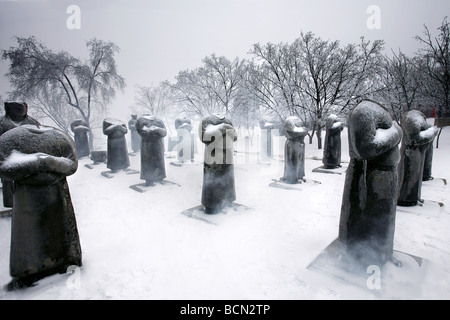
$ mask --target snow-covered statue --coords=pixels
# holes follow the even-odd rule
[[[235,190],[234,167],[234,151],[233,144],[237,139],[237,135],[232,122],[223,115],[214,114],[204,117],[199,126],[199,138],[205,145],[202,194],[201,201],[206,213],[210,214],[218,212],[225,207],[232,205],[236,198]]]
[[[376,265],[380,266],[389,261],[401,265],[393,256],[393,243],[395,227],[396,209],[396,202],[398,191],[398,165],[400,158],[399,144],[402,138],[402,129],[392,118],[387,110],[376,102],[365,100],[357,105],[350,115],[348,121],[348,135],[350,162],[346,174],[340,217],[339,232],[339,239],[346,251],[363,265]]]
[[[9,285],[10,289],[31,285],[32,283],[52,274],[66,272],[69,266],[82,266],[81,249],[75,216],[68,185],[65,177],[75,173],[78,165],[76,146],[72,138],[65,132],[48,126],[22,125],[3,134],[0,138],[0,177],[14,180],[14,202],[12,218],[10,256],[10,274],[14,279]]]
[[[103,150],[92,150],[90,153],[90,158],[93,162],[94,166],[95,165],[102,163],[106,163],[107,161],[107,151]]]
[[[20,125],[29,124],[39,125],[39,122],[33,118],[27,115],[28,107],[26,103],[12,102],[5,102],[4,105],[5,111],[5,115],[0,118],[0,136],[9,130],[13,129]],[[3,206],[6,208],[12,208],[13,202],[13,181],[5,178],[1,180],[2,184],[3,202]]]
[[[284,153],[285,157],[284,174],[282,178],[283,181],[290,184],[295,184],[302,181],[305,175],[305,148],[304,139],[308,132],[306,128],[302,126],[301,120],[295,116],[286,117],[283,130],[287,139],[285,145],[285,151]]]
[[[137,152],[140,150],[141,144],[141,137],[137,131],[136,126],[137,119],[137,115],[132,113],[131,118],[128,122],[128,129],[130,130],[131,136],[131,148],[133,152]]]
[[[264,159],[269,159],[273,157],[273,155],[272,130],[276,129],[276,125],[275,122],[265,118],[264,118],[259,121],[259,125],[261,130],[261,158]]]
[[[107,136],[107,168],[111,169],[112,173],[117,172],[120,170],[128,168],[130,164],[126,140],[125,136],[128,131],[125,123],[120,120],[112,118],[106,118],[103,122],[103,134]]]
[[[154,185],[155,182],[161,182],[166,176],[164,154],[164,144],[163,139],[167,133],[165,125],[162,120],[154,116],[149,115],[145,115],[138,118],[136,124],[137,133],[141,136],[141,171],[140,178],[146,181],[146,185],[149,186]]]
[[[401,125],[404,131],[404,136],[401,148],[401,160],[399,166],[399,191],[397,204],[401,206],[415,206],[420,199],[426,151],[430,146],[437,134],[437,128],[428,123],[424,114],[417,110],[413,110],[406,113],[402,118]]]
[[[323,159],[324,168],[329,169],[333,169],[337,168],[341,166],[341,131],[345,128],[342,122],[336,115],[332,114],[326,119],[326,133],[324,146]]]
[[[434,179],[432,175],[432,168],[433,154],[434,148],[433,143],[434,139],[429,143],[429,147],[425,152],[425,156],[423,173],[422,180],[425,181],[433,180]]]
[[[75,119],[71,124],[71,129],[74,134],[74,138],[78,154],[78,158],[80,158],[85,157],[90,155],[89,139],[88,137],[89,129],[88,125],[84,120],[80,119]]]
[[[177,148],[177,157],[180,162],[190,161],[194,161],[194,142],[192,130],[192,124],[190,119],[184,118],[177,118],[175,121],[175,128],[177,132],[178,139]]]

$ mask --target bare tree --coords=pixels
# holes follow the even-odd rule
[[[437,37],[433,37],[430,31],[426,25],[424,27],[424,33],[422,37],[416,35],[416,39],[424,46],[420,49],[419,54],[424,58],[425,64],[425,72],[434,83],[435,87],[434,90],[429,90],[428,94],[435,99],[437,109],[436,111],[439,118],[450,115],[450,53],[449,49],[450,45],[450,26],[446,16],[438,29],[440,33]]]
[[[392,52],[392,57],[386,56],[384,58],[382,72],[380,78],[383,89],[378,92],[378,95],[385,104],[391,107],[393,115],[397,122],[401,120],[403,113],[414,109],[418,109],[421,96],[421,88],[424,84],[421,65],[421,60],[417,57],[410,58],[400,51],[398,53]]]
[[[420,56],[423,58],[425,65],[424,69],[432,85],[428,86],[426,92],[434,101],[438,119],[450,116],[450,30],[450,25],[446,16],[442,22],[441,26],[438,28],[439,32],[438,37],[433,37],[430,31],[425,24],[424,29],[423,36],[416,36],[416,40],[423,45],[419,52]],[[442,125],[436,140],[436,148],[439,144],[439,138],[442,131]]]
[[[12,84],[13,90],[11,94],[12,99],[22,98],[31,99],[38,101],[44,98],[62,99],[64,105],[75,110],[79,116],[88,123],[90,129],[89,133],[91,148],[93,144],[92,121],[92,112],[97,111],[103,112],[114,97],[117,89],[123,90],[125,83],[124,78],[118,74],[114,55],[119,52],[119,48],[113,43],[95,39],[87,41],[87,47],[89,51],[89,58],[84,62],[75,58],[65,51],[54,52],[48,48],[34,37],[25,38],[15,37],[18,46],[2,51],[2,59],[10,61],[9,71],[6,75]],[[61,110],[61,106],[57,106],[49,112],[50,116]],[[54,117],[51,117],[59,125],[63,124]]]
[[[144,115],[145,114],[152,115],[156,116],[160,118],[166,123],[175,116],[177,110],[174,110],[173,106],[173,102],[171,98],[171,88],[167,82],[162,82],[157,86],[153,86],[149,87],[145,86],[137,86],[135,96],[135,103],[136,107],[132,107],[133,112]],[[171,126],[166,126],[170,130]]]
[[[322,148],[321,132],[327,116],[332,113],[342,113],[356,104],[358,100],[370,94],[373,88],[370,84],[370,76],[373,72],[383,48],[383,41],[367,42],[362,37],[360,45],[351,44],[341,48],[339,41],[332,41],[322,40],[309,31],[307,34],[303,34],[291,44],[280,43],[276,45],[269,43],[264,46],[256,43],[250,52],[255,55],[260,64],[254,64],[250,70],[255,77],[249,80],[253,93],[265,107],[282,117],[289,115],[297,115],[312,131],[311,138],[315,131],[318,138],[318,148]]]
[[[232,118],[241,104],[243,100],[238,97],[242,92],[240,89],[242,80],[241,73],[244,67],[244,62],[237,58],[231,61],[224,57],[218,57],[213,54],[202,60],[203,64],[202,66],[193,70],[180,71],[176,77],[176,82],[170,85],[172,92],[173,101],[183,113],[189,116],[203,117],[213,113],[223,113]]]

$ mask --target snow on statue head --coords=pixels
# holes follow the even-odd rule
[[[14,181],[14,200],[11,239],[10,262],[10,273],[14,280],[9,285],[9,289],[27,286],[40,279],[55,273],[65,272],[68,267],[73,265],[81,266],[81,251],[75,217],[66,177],[76,172],[78,164],[75,144],[72,138],[65,132],[48,126],[22,125],[8,131],[0,137],[0,176]]]

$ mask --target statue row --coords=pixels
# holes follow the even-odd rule
[[[11,286],[29,285],[43,277],[59,272],[65,272],[70,265],[81,266],[81,248],[73,209],[66,177],[76,172],[78,165],[78,160],[76,143],[66,132],[44,125],[27,115],[26,103],[5,102],[6,115],[0,119],[0,178],[13,184],[10,271],[13,280]],[[396,210],[397,205],[415,205],[420,198],[420,190],[426,153],[437,133],[437,129],[427,124],[425,116],[417,111],[409,111],[402,120],[402,129],[391,117],[388,111],[378,103],[369,100],[361,102],[351,113],[348,122],[348,130],[350,162],[346,173],[339,226],[339,239],[345,251],[365,263],[382,265],[388,261],[399,263],[392,257]],[[231,121],[224,116],[215,114],[203,118],[199,126],[199,138],[205,145],[201,202],[206,214],[213,214],[232,204],[236,198],[234,177],[233,144],[238,137]],[[136,119],[135,127],[141,138],[141,177],[149,186],[165,178],[163,138],[167,135],[164,122],[154,116],[147,115]],[[297,117],[287,117],[283,129],[286,137],[284,179],[287,183],[295,183],[304,177],[304,138],[307,132]],[[107,166],[113,171],[129,167],[128,152],[125,139],[127,129],[124,123],[116,119],[106,118],[103,123],[103,133],[108,136],[107,147],[108,159]],[[192,128],[189,121],[180,120],[177,127],[189,132]],[[329,128],[338,128],[331,119]],[[79,123],[74,128],[84,125]]]

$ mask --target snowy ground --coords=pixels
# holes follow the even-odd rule
[[[87,158],[80,159],[78,171],[68,179],[77,220],[83,254],[83,267],[71,273],[55,275],[41,280],[34,287],[8,293],[4,287],[11,279],[9,275],[9,253],[11,218],[0,218],[0,299],[164,299],[225,300],[270,299],[277,300],[326,299],[450,299],[450,205],[448,188],[439,177],[450,181],[448,166],[450,159],[450,127],[442,131],[439,149],[435,149],[433,163],[433,181],[423,183],[422,198],[445,203],[443,207],[427,200],[423,207],[416,207],[406,210],[398,207],[394,249],[423,258],[425,262],[421,266],[406,260],[403,269],[388,265],[381,269],[381,288],[355,284],[350,274],[340,278],[333,273],[308,267],[337,236],[345,174],[330,174],[311,172],[321,165],[322,150],[318,150],[316,141],[306,145],[306,183],[298,186],[298,191],[270,187],[271,180],[281,178],[283,171],[282,151],[284,139],[276,139],[275,158],[268,164],[258,163],[257,135],[247,149],[244,136],[238,139],[235,172],[237,203],[247,206],[249,210],[228,213],[208,218],[210,223],[181,214],[184,210],[200,205],[202,182],[202,150],[195,155],[197,163],[180,167],[169,164],[176,160],[174,152],[167,152],[166,165],[167,179],[180,185],[158,185],[142,194],[128,187],[142,182],[138,175],[121,172],[110,180],[100,174],[107,169],[105,163],[89,169],[84,165],[93,163]],[[344,168],[348,161],[347,135],[344,129],[342,136]],[[140,170],[140,154],[130,158],[132,169]],[[333,261],[329,260],[329,270],[333,270]],[[105,138],[98,135],[97,142]]]

